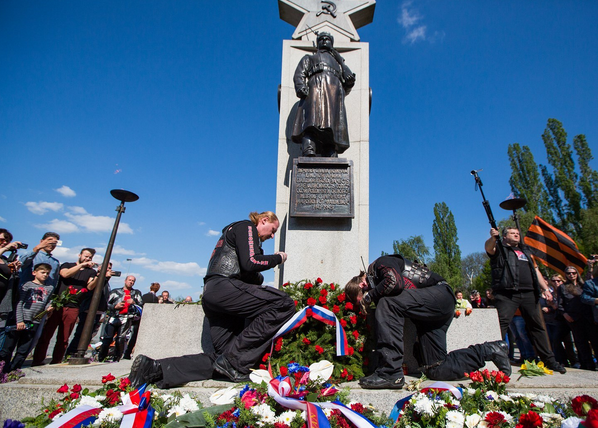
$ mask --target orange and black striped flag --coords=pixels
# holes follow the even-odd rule
[[[576,266],[581,273],[585,267],[588,259],[579,251],[576,243],[568,235],[536,216],[526,234],[524,241],[531,249],[535,259],[539,261],[546,266],[564,275],[565,267],[571,265]]]

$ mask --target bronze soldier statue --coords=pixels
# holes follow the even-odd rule
[[[348,94],[355,83],[355,76],[345,64],[344,60],[333,47],[334,39],[329,33],[322,32],[317,35],[317,50],[316,54],[304,56],[297,66],[294,76],[294,82],[296,94],[301,100],[298,107],[292,134],[292,140],[296,143],[302,145],[303,156],[310,156],[337,157],[337,154],[342,153],[349,147],[349,140],[346,113],[344,102],[345,94]]]

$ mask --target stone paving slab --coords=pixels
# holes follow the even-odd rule
[[[55,391],[65,383],[71,386],[78,383],[93,390],[101,386],[101,377],[110,373],[117,377],[129,375],[131,360],[124,360],[117,363],[99,363],[82,366],[74,366],[66,364],[41,366],[32,368],[23,368],[26,376],[17,382],[0,385],[0,422],[9,419],[18,419],[35,414],[39,411],[41,400],[60,399],[62,395]],[[508,390],[514,392],[543,394],[559,398],[572,397],[583,393],[598,398],[598,373],[570,368],[565,376],[557,373],[553,375],[529,378],[522,377],[519,381],[516,367],[514,371]],[[342,387],[351,387],[351,399],[373,405],[381,411],[389,413],[396,401],[410,394],[404,390],[395,391],[383,390],[362,390],[356,381],[342,384]],[[192,382],[178,389],[179,391],[192,393],[206,406],[210,405],[209,396],[219,389],[229,387],[232,383],[216,380],[206,380],[207,381]],[[469,382],[447,382],[455,386]],[[417,378],[406,376],[408,382]]]

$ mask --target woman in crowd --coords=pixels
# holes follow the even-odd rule
[[[558,310],[570,326],[578,353],[581,366],[582,369],[595,371],[596,367],[592,353],[592,346],[598,355],[598,330],[595,329],[593,320],[592,311],[589,305],[582,303],[581,297],[583,289],[584,282],[580,275],[578,270],[573,266],[567,266],[565,269],[566,281],[561,287],[558,299]]]
[[[568,367],[579,368],[579,365],[576,352],[573,346],[573,341],[571,335],[571,329],[568,323],[558,311],[558,294],[562,293],[561,288],[565,282],[563,276],[559,274],[554,274],[548,279],[549,287],[554,290],[552,303],[546,302],[554,311],[544,309],[543,300],[540,300],[547,327],[547,330],[553,351],[558,362]]]

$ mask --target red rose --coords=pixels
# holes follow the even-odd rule
[[[80,288],[80,293],[87,293],[88,291],[88,289],[86,288],[82,288],[81,290]]]
[[[359,332],[356,330],[355,329],[352,333],[352,334],[354,337],[356,341],[359,337]]]
[[[348,347],[348,355],[350,355],[350,356],[354,354],[354,348],[350,347]]]
[[[362,345],[358,350],[358,352],[363,352],[364,348]]]
[[[128,377],[126,377],[120,379],[119,389],[123,390],[127,389],[125,388],[131,384],[131,382]]]
[[[69,294],[73,295],[77,294],[77,290],[73,288],[72,287],[71,285],[69,288]]]
[[[309,289],[313,287],[313,284],[309,282],[304,285],[304,289]]]
[[[351,316],[350,319],[350,321],[354,326],[357,322],[357,317],[355,316]]]
[[[328,310],[329,309],[328,305],[322,305],[323,308]]]
[[[340,310],[339,306],[335,305],[333,305],[332,313],[337,314],[341,311]]]
[[[349,381],[353,380],[354,376],[351,374],[350,373],[347,377],[348,382]]]
[[[321,354],[325,351],[324,350],[321,346],[317,345],[316,344],[315,349],[319,354]]]
[[[347,322],[343,319],[341,319],[340,322],[342,327],[345,328],[347,326]]]
[[[316,280],[316,283],[320,284],[324,281],[322,279],[318,277]]]
[[[288,370],[286,366],[281,366],[280,369],[280,374],[283,376],[287,376],[288,374]]]
[[[58,414],[64,411],[62,410],[64,409],[59,409],[61,408],[57,409],[52,412],[47,416],[51,419],[52,419]]]
[[[311,342],[308,338],[304,338],[303,337],[302,342],[307,345],[311,344]]]
[[[354,308],[353,304],[351,302],[347,302],[345,307],[346,307],[347,310],[353,310]]]
[[[289,282],[287,282],[283,284],[283,287],[285,287],[289,285]]]
[[[266,353],[262,358],[262,361],[265,362],[267,361],[270,356],[270,353]]]
[[[317,301],[313,298],[308,298],[307,300],[307,304],[308,306],[312,306],[316,305]]]
[[[295,307],[296,306],[298,305],[298,301],[296,300],[294,300]]]
[[[506,421],[504,417],[501,413],[495,412],[489,412],[486,416],[484,420],[488,423],[488,426],[493,427],[498,425]]]
[[[320,293],[322,296],[326,296],[328,295],[328,291],[326,289],[322,289],[320,292]]]
[[[519,422],[516,426],[516,428],[527,428],[542,427],[543,419],[535,412],[530,410],[527,414],[520,414]]]
[[[598,428],[598,409],[591,409],[588,413],[586,420],[584,422],[580,423],[587,428]]]
[[[319,299],[318,299],[321,304],[325,304],[327,301],[327,300],[326,296],[320,296]]]
[[[267,367],[263,364],[260,364],[259,368],[263,370],[267,369],[265,368]]]
[[[350,405],[351,409],[358,413],[363,414],[363,413],[365,410],[364,406],[360,403],[355,403]],[[352,379],[353,376],[350,375]]]
[[[59,393],[65,393],[69,391],[69,388],[67,384],[66,383],[56,391]]]
[[[574,398],[571,404],[574,411],[578,416],[583,416],[587,415],[590,409],[598,409],[598,403],[593,397],[586,395],[582,395]]]
[[[347,377],[348,373],[346,368],[343,368],[342,372],[341,373],[341,378],[343,378]]]
[[[275,347],[275,351],[280,351],[282,347],[283,341],[282,337],[279,337],[276,341]]]
[[[77,399],[78,397],[79,399],[79,394],[74,392],[70,394],[70,398],[73,400]]]
[[[333,283],[330,284],[330,288],[333,292],[335,289],[335,284]]]
[[[71,392],[79,393],[82,389],[82,388],[80,384],[76,384],[72,387]]]
[[[102,383],[104,384],[111,381],[115,380],[115,377],[110,373],[107,375],[102,377]]]
[[[313,313],[312,309],[307,309],[306,312],[306,316],[308,317],[312,317]]]
[[[339,302],[344,302],[346,298],[346,294],[343,292],[344,293],[339,294],[338,298]]]

